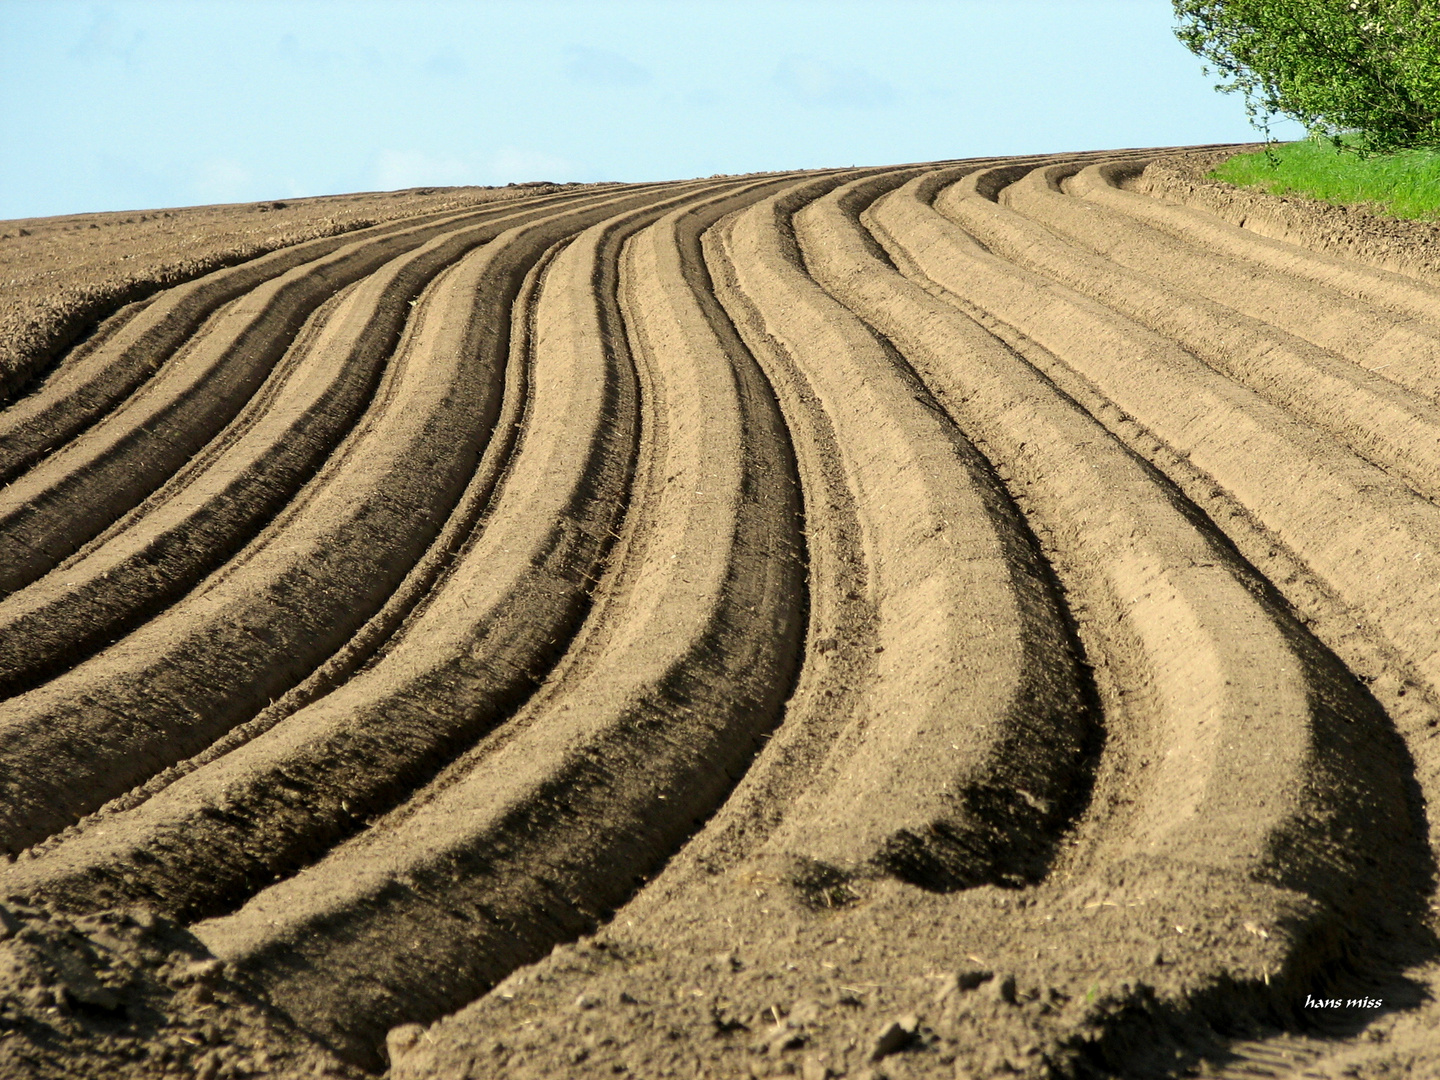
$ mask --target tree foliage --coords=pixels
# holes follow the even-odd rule
[[[1380,152],[1410,147],[1440,148],[1440,0],[1173,0],[1179,39],[1225,79],[1216,89],[1244,93],[1251,122],[1268,134],[1268,120],[1279,113],[1301,121],[1312,133],[1338,140],[1341,133],[1354,132],[1360,150]]]

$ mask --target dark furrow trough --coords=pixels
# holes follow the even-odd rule
[[[1428,283],[1241,229],[1231,194],[1225,220],[1177,200],[1184,153],[1119,151],[589,188],[409,219],[287,248],[164,291],[114,316],[0,417],[0,792],[0,1073],[28,1078],[286,1075],[431,1077],[1058,1077],[1230,1075],[1293,1052],[1332,1072],[1418,1076],[1440,1071],[1433,809],[1440,796],[1440,411],[1440,291]],[[1312,996],[1381,1003],[1316,1013]]]

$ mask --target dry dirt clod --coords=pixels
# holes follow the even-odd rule
[[[0,941],[10,938],[22,928],[23,923],[17,918],[4,906],[0,906]]]
[[[913,1015],[906,1015],[887,1024],[876,1037],[870,1056],[870,1060],[877,1061],[905,1047],[914,1039],[919,1026],[919,1019]]]
[[[185,965],[178,973],[177,981],[183,984],[190,983],[210,984],[219,979],[223,972],[223,964],[219,959],[209,958]]]
[[[726,1035],[738,1031],[748,1030],[748,1026],[744,1022],[730,1007],[716,1004],[711,1011],[711,1019],[716,1035]]]
[[[210,1004],[214,999],[214,994],[210,986],[204,983],[195,983],[183,994],[183,998],[191,1007],[200,1007]]]
[[[401,1057],[412,1051],[423,1036],[424,1029],[422,1025],[412,1023],[400,1025],[392,1029],[387,1033],[386,1040],[387,1055],[392,1065]]]
[[[1012,1005],[1016,1003],[1016,981],[1013,975],[1005,974],[994,979],[988,985],[987,992],[992,999],[1001,1002]]]
[[[787,1023],[782,1021],[768,1029],[763,1038],[760,1046],[761,1052],[774,1055],[803,1047],[808,1040],[804,1033],[796,1030]]]
[[[991,970],[975,968],[976,969],[963,969],[956,973],[945,975],[934,995],[934,1000],[938,1005],[959,992],[975,990],[995,977]]]
[[[820,1003],[812,999],[802,999],[793,1005],[786,1019],[788,1024],[793,1027],[799,1027],[815,1023],[819,1018],[821,1011]]]

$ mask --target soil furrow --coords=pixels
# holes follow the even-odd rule
[[[1440,640],[1435,633],[1435,603],[1440,600],[1440,513],[1398,481],[1297,421],[1266,400],[1209,368],[1176,345],[1064,287],[991,255],[952,222],[920,243],[896,226],[891,234],[929,279],[1017,328],[1076,369],[1179,454],[1184,455],[1257,516],[1357,610],[1363,612],[1433,688],[1440,679]],[[938,211],[912,199],[909,213],[918,221]],[[1357,518],[1352,508],[1364,504],[1371,512]],[[935,205],[946,210],[944,193]]]
[[[480,221],[523,209],[510,201],[462,214],[451,211],[425,214],[306,242],[275,251],[164,290],[144,302],[128,305],[100,323],[93,334],[63,357],[54,371],[27,393],[0,410],[0,484],[8,482],[114,409],[167,362],[221,307],[307,263],[323,263],[329,255],[400,235],[455,221]],[[567,193],[525,200],[524,207],[564,204],[578,195]]]
[[[641,1075],[1061,1075],[1111,1074],[1137,1057],[1106,1010],[1164,1008],[1190,1016],[1192,994],[1241,1016],[1314,986],[1317,966],[1346,952],[1325,936],[1347,915],[1413,903],[1426,862],[1405,796],[1405,758],[1379,709],[1181,495],[1026,365],[946,303],[903,281],[853,219],[867,200],[906,177],[896,172],[822,197],[832,182],[810,182],[713,230],[705,244],[721,297],[778,391],[805,479],[814,601],[805,668],[782,725],[718,816],[594,940],[558,950],[428,1031],[408,1025],[390,1033],[391,1076],[417,1078],[470,1068],[510,1077]],[[1105,801],[1080,822],[1081,847],[1063,851],[1052,876],[1021,892],[984,885],[942,893],[874,872],[839,874],[791,846],[816,805],[839,804],[837,762],[893,770],[885,755],[854,753],[856,715],[895,727],[878,692],[893,648],[872,652],[895,608],[880,602],[920,540],[903,530],[917,496],[895,473],[896,420],[872,407],[896,383],[917,414],[949,432],[947,409],[1002,469],[983,473],[1009,506],[1002,476],[1055,558],[1069,599],[1118,683],[1106,751]],[[960,602],[912,605],[912,622],[972,619],[993,627],[968,593]],[[902,357],[806,277],[806,268],[854,310],[893,332]],[[1395,888],[1372,908],[1368,882],[1378,873]],[[831,760],[805,743],[804,727],[821,730]],[[817,530],[816,500],[827,499],[831,525]],[[1212,992],[1218,977],[1242,983],[1228,996]],[[885,811],[837,807],[863,820]],[[786,224],[794,212],[803,258]],[[923,809],[931,787],[908,792]],[[818,465],[829,444],[839,461]],[[952,536],[974,536],[960,518]]]
[[[485,434],[473,425],[479,402],[492,398],[506,355],[507,313],[528,267],[556,240],[575,231],[575,214],[597,216],[607,210],[591,207],[510,230],[476,255],[481,307],[467,296],[454,314],[432,302],[420,306],[444,332],[413,333],[403,345],[371,410],[305,492],[244,551],[180,602],[118,643],[56,679],[0,706],[0,758],[13,764],[5,776],[6,806],[0,814],[6,848],[23,848],[177,760],[195,753],[299,681],[377,611],[439,531],[473,471]],[[378,312],[357,302],[335,328],[371,323]],[[394,289],[374,296],[383,306],[410,310]],[[446,333],[465,335],[450,348],[442,346]],[[452,240],[464,251],[473,238]]]
[[[493,210],[401,230],[386,236],[349,245],[264,282],[221,308],[124,404],[0,490],[0,593],[16,590],[45,573],[154,491],[233,418],[278,362],[311,312],[339,289],[379,270],[413,250],[468,225],[496,218]],[[395,282],[396,288],[413,291],[437,270],[417,263]],[[392,323],[400,311],[398,301],[388,308]],[[444,260],[443,250],[434,251],[431,260]]]
[[[830,868],[828,873],[887,872],[936,889],[1000,880],[1028,880],[1043,872],[1050,832],[1071,813],[1082,777],[1087,718],[1072,638],[1027,529],[985,463],[881,342],[812,283],[781,240],[787,219],[772,200],[747,212],[726,232],[727,254],[767,333],[804,373],[835,428],[860,515],[880,658],[852,729],[840,742],[810,791],[766,845],[771,849]],[[893,185],[905,178],[900,174],[866,182]]]
[[[402,254],[450,231],[444,225],[412,230],[325,257],[318,266],[303,265],[262,285],[227,305],[124,405],[0,491],[0,591],[11,592],[40,577],[156,489],[232,419],[278,361],[310,312],[338,289],[396,259],[388,271],[414,263]],[[393,284],[412,295],[457,252],[449,252],[441,248]],[[393,325],[400,313],[395,307],[386,307]]]
[[[999,192],[1002,204],[1122,266],[1162,283],[1198,294],[1354,362],[1433,400],[1440,392],[1440,332],[1431,321],[1391,311],[1382,299],[1355,299],[1337,287],[1344,275],[1325,274],[1329,264],[1320,260],[1304,278],[1287,268],[1244,255],[1253,245],[1238,241],[1231,252],[1218,245],[1211,250],[1158,227],[1149,214],[1131,208],[1126,200],[1138,199],[1152,209],[1157,201],[1108,187],[1097,180],[1098,165],[1081,170],[1071,165],[1034,171]],[[1432,297],[1432,317],[1440,314],[1440,293]],[[1113,193],[1124,197],[1116,207],[1107,196]],[[1096,197],[1076,197],[1093,191]]]
[[[392,324],[362,325],[357,336],[347,325],[347,313],[359,307],[399,312],[399,305],[378,298],[404,284],[402,263],[356,286],[326,319],[298,338],[270,380],[236,419],[182,470],[138,508],[54,572],[0,601],[0,695],[20,692],[84,659],[177,599],[245,544],[311,477],[363,409],[379,374]],[[555,211],[543,207],[514,210],[485,222],[466,242],[486,242],[505,230]],[[493,395],[476,407],[477,430],[488,430],[498,403],[498,380]],[[455,240],[431,241],[453,251]]]
[[[257,259],[114,311],[0,420],[0,576],[0,725],[0,1068],[36,1080],[157,1074],[505,1077],[1083,1078],[1297,1071],[1420,1076],[1437,1058],[1440,683],[1440,289],[1362,262],[1426,268],[1429,232],[1211,184],[1199,172],[1226,151],[1159,148],[595,187],[531,201],[521,192],[393,193],[344,204],[221,208],[203,219],[272,245],[375,215],[452,208]],[[17,248],[30,290],[72,251],[122,270],[210,238],[144,219],[133,231],[73,235],[74,221],[41,222]],[[74,269],[67,327],[101,302]],[[1259,230],[1296,229],[1305,249],[1235,225],[1254,212]],[[37,322],[20,343],[61,339]]]
[[[863,190],[823,200],[808,212],[828,225],[805,250],[816,277],[895,342],[962,422],[992,446],[1063,554],[1067,591],[1101,646],[1098,657],[1131,693],[1111,700],[1109,739],[1133,752],[1130,809],[1089,835],[1101,850],[1073,852],[1087,872],[1132,896],[1160,882],[1153,903],[1175,902],[1176,865],[1220,871],[1243,896],[1251,879],[1305,892],[1327,903],[1322,918],[1336,929],[1370,899],[1364,886],[1378,857],[1400,869],[1414,853],[1418,837],[1375,825],[1406,820],[1404,764],[1386,716],[1337,659],[1311,637],[1222,536],[1205,527],[1177,490],[1114,440],[1101,425],[969,318],[867,254],[855,215],[866,202]],[[892,236],[892,225],[922,247],[943,223],[909,214],[925,176],[866,213],[868,222],[897,265],[925,281]]]
[[[723,797],[777,717],[797,665],[804,606],[799,500],[784,426],[762,375],[696,294],[709,286],[699,265],[698,231],[723,213],[763,195],[774,181],[676,210],[629,241],[621,265],[620,297],[631,347],[644,374],[644,463],[619,562],[574,653],[516,721],[416,804],[298,877],[269,889],[235,915],[196,927],[206,944],[265,983],[272,999],[351,1056],[371,1061],[387,1027],[402,1020],[433,1019],[476,995],[517,965],[593,925],[599,914],[619,904]],[[451,974],[442,988],[428,974],[438,967]],[[546,289],[576,284],[551,275]]]
[[[315,240],[280,250],[166,290],[143,304],[131,305],[102,323],[93,336],[69,353],[55,372],[32,392],[0,411],[0,483],[8,483],[49,452],[73,438],[118,405],[152,375],[224,305],[305,264],[320,261],[344,248],[351,252],[380,241],[383,249],[395,253],[395,237],[423,227],[424,219],[404,221]],[[430,215],[443,221],[463,217]]]
[[[258,737],[289,716],[336,689],[358,671],[379,662],[400,639],[399,630],[419,615],[470,541],[512,459],[528,403],[530,342],[533,334],[534,295],[549,263],[568,241],[558,241],[529,271],[516,302],[501,408],[480,463],[440,535],[382,607],[351,639],[312,673],[252,719],[231,730],[199,753],[170,767],[86,817],[81,822],[32,847],[26,854],[32,858],[103,824],[112,816],[135,808],[176,782]],[[107,874],[129,857],[119,849],[89,848],[94,857],[88,860],[75,854],[80,845],[69,848],[64,871],[44,870],[39,876],[46,894],[86,898],[82,903],[100,907],[118,896],[102,887],[94,895],[87,894],[95,863],[111,864]],[[143,849],[148,841],[136,841],[135,836],[155,830],[152,824],[135,828],[125,850]],[[150,898],[163,893],[147,885],[145,895]]]
[[[1175,160],[1155,159],[1138,174],[1127,174],[1127,187],[1165,204],[1200,211],[1204,217],[1229,223],[1255,239],[1266,238],[1293,252],[1303,252],[1319,261],[1349,265],[1358,280],[1365,277],[1412,285],[1420,283],[1432,290],[1440,286],[1440,262],[1435,253],[1435,222],[1391,217],[1364,203],[1346,205],[1290,195],[1276,195],[1236,188],[1225,182],[1212,182],[1195,175],[1197,165],[1203,174],[1227,156],[1187,150],[1176,155]]]
[[[991,202],[995,175],[984,171],[958,183],[946,206],[956,220],[993,253],[1066,285],[1166,337],[1221,372],[1261,393],[1270,401],[1332,435],[1365,458],[1398,475],[1427,498],[1440,500],[1440,406],[1340,357],[1152,275],[1133,271],[1061,240],[1019,214]],[[1048,208],[1062,223],[1084,212],[1075,202],[1057,194]],[[1016,196],[1027,208],[1033,202]]]
[[[1271,238],[1201,208],[1179,204],[1134,190],[1138,168],[1135,162],[1107,163],[1087,166],[1063,184],[1069,195],[1112,209],[1185,242],[1191,251],[1214,252],[1316,284],[1425,327],[1440,316],[1440,298],[1434,286],[1395,271],[1374,268],[1291,241]]]
[[[532,368],[518,446],[506,459],[489,459],[489,485],[498,484],[487,505],[470,507],[480,519],[451,566],[409,614],[409,622],[375,665],[277,722],[250,742],[176,780],[144,804],[101,819],[39,860],[15,868],[32,889],[63,904],[70,897],[114,904],[144,900],[177,917],[196,918],[232,909],[255,889],[303,865],[392,806],[522,702],[561,653],[585,611],[628,492],[637,435],[634,377],[625,354],[606,349],[614,335],[600,299],[584,294],[603,259],[614,261],[625,235],[662,213],[652,197],[627,195],[521,231],[520,255],[538,238],[558,240],[588,228],[549,264],[531,311],[522,310],[511,364]],[[447,282],[451,295],[432,301],[456,318],[495,269],[477,261],[470,273]]]

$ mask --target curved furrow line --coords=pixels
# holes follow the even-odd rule
[[[1195,246],[1272,269],[1332,289],[1370,305],[1424,325],[1440,317],[1440,295],[1435,286],[1404,274],[1359,263],[1296,243],[1271,237],[1199,208],[1174,203],[1128,189],[1137,174],[1135,162],[1106,162],[1084,168],[1065,184],[1068,194],[1115,209]]]
[[[232,420],[278,362],[309,315],[338,289],[377,272],[392,279],[384,308],[392,339],[402,322],[405,305],[442,267],[461,253],[452,242],[462,233],[481,242],[501,230],[480,224],[497,216],[494,211],[448,219],[349,245],[265,281],[220,309],[122,405],[0,490],[0,593],[13,592],[43,575],[149,495]]]
[[[92,1011],[90,982],[111,986],[112,912],[144,908],[189,926],[189,951],[144,958],[168,1030],[230,1024],[235,986],[295,1026],[263,1036],[329,1046],[332,1066],[407,1076],[1165,1074],[1207,1061],[1235,1072],[1303,1049],[1311,1062],[1377,1061],[1369,1041],[1294,1039],[1303,994],[1382,996],[1381,1016],[1352,1011],[1391,1057],[1424,1034],[1436,974],[1434,797],[1440,679],[1440,290],[1256,235],[1123,187],[1173,151],[1151,148],[609,187],[411,220],[287,250],[164,292],[111,318],[0,419],[0,461],[25,459],[0,493],[0,694],[0,853],[0,932],[17,956],[69,919],[96,975],[56,974],[54,1023],[19,967],[0,997],[23,1051],[32,1022],[130,1040],[136,1066],[194,1064],[168,1035],[128,1034],[138,1015]],[[208,1069],[246,1046],[224,1034]]]
[[[376,612],[437,534],[474,470],[484,435],[473,424],[479,402],[489,399],[504,367],[509,309],[526,271],[551,244],[621,206],[653,199],[651,194],[630,194],[615,202],[560,213],[508,231],[470,257],[472,287],[455,322],[444,314],[450,303],[421,302],[420,331],[407,337],[377,398],[356,429],[297,500],[240,554],[177,604],[108,649],[49,683],[0,705],[1,838],[7,851],[26,847],[181,758],[194,754],[300,680]],[[354,305],[335,331],[370,322],[375,309]],[[375,297],[390,304],[394,293]]]
[[[93,335],[62,358],[56,370],[31,391],[0,410],[0,484],[9,483],[46,454],[76,436],[119,405],[157,371],[225,305],[307,264],[334,274],[333,264],[379,240],[392,256],[425,240],[425,231],[443,231],[451,221],[480,220],[515,212],[514,202],[467,213],[442,212],[418,216],[294,245],[166,289],[142,304],[129,306],[102,322]],[[525,201],[528,207],[587,197],[567,193]],[[311,310],[317,302],[313,298],[302,300],[301,309]],[[318,275],[306,282],[307,290],[323,283]],[[282,321],[291,331],[298,324],[292,315]],[[399,236],[401,247],[390,244]]]
[[[29,848],[24,858],[37,859],[65,843],[65,857],[35,867],[40,895],[61,897],[67,909],[104,907],[141,898],[150,903],[168,892],[137,875],[128,861],[137,853],[165,846],[154,838],[165,828],[155,824],[165,818],[153,812],[158,802],[140,815],[117,817],[140,806],[183,778],[233,752],[293,714],[340,687],[357,672],[378,662],[404,638],[399,632],[422,611],[470,541],[512,459],[529,401],[529,357],[535,293],[550,262],[567,241],[553,245],[528,271],[515,304],[500,409],[476,469],[440,534],[378,611],[345,644],[306,677],[255,716],[224,734],[197,754],[177,762],[70,827]],[[147,839],[120,844],[93,844],[94,836],[108,831],[107,824],[117,820]],[[128,889],[117,893],[107,883],[124,863]],[[152,867],[165,860],[142,854],[141,862]],[[164,910],[176,911],[173,900],[163,901]]]
[[[77,663],[177,599],[238,550],[289,501],[324,460],[364,408],[379,377],[402,305],[408,261],[428,258],[425,248],[352,290],[325,319],[300,336],[269,381],[233,422],[145,503],[52,573],[0,601],[0,695],[21,692]],[[432,242],[441,258],[463,244],[485,242],[509,228],[555,211],[528,207]],[[488,431],[499,403],[499,380],[473,414],[477,431]],[[353,311],[373,310],[371,321],[355,324]]]
[[[1433,501],[1440,500],[1440,407],[1383,377],[1262,322],[1145,273],[1134,271],[1056,238],[1051,232],[992,200],[1014,185],[999,187],[1006,180],[986,171],[960,181],[945,206],[955,220],[994,254],[1061,283],[1160,334],[1202,360],[1354,449],[1356,453],[1405,479],[1416,490]],[[1063,221],[1078,214],[1075,202],[1056,194],[1050,210]]]
[[[854,727],[861,688],[869,682],[880,654],[873,599],[869,588],[864,535],[834,429],[818,398],[780,345],[762,330],[763,323],[719,245],[730,224],[727,216],[702,234],[702,254],[716,300],[773,389],[788,431],[796,463],[805,517],[807,620],[803,661],[782,721],[728,799],[666,869],[671,877],[679,866],[703,867],[704,874],[719,874],[740,864],[769,836],[791,804],[811,783],[845,729]],[[796,207],[869,169],[808,178],[776,196],[777,206]]]
[[[876,204],[864,187],[843,188],[805,211],[800,229],[808,264],[819,282],[893,341],[966,430],[976,434],[1025,494],[1027,506],[1058,550],[1065,587],[1096,647],[1094,655],[1129,692],[1108,702],[1107,729],[1119,745],[1147,745],[1156,764],[1140,774],[1135,807],[1101,828],[1095,849],[1077,855],[1102,894],[1180,906],[1197,875],[1215,871],[1244,892],[1252,878],[1326,901],[1321,919],[1333,931],[1371,899],[1366,886],[1378,857],[1392,868],[1405,866],[1415,841],[1390,826],[1407,818],[1403,770],[1383,713],[1336,659],[1305,630],[1221,535],[1203,526],[1183,496],[1119,443],[1098,422],[966,315],[916,283],[928,283],[907,252],[934,248],[953,228],[925,204],[921,192],[934,178],[923,175]],[[869,252],[860,212],[871,231],[905,276]]]
[[[382,240],[390,250],[396,234],[413,231],[419,223],[408,220],[328,237],[285,248],[164,290],[145,303],[128,306],[102,323],[91,338],[70,350],[47,380],[0,411],[0,484],[9,482],[124,401],[224,305],[302,265],[322,260],[341,249],[356,249]]]
[[[1015,266],[984,249],[952,221],[921,244],[897,229],[891,235],[925,276],[950,293],[1012,325],[1074,369],[1171,448],[1211,476],[1359,612],[1363,612],[1430,686],[1440,686],[1440,615],[1440,512],[1393,478],[1180,349],[1173,342],[1052,281]],[[932,209],[916,198],[915,215],[948,210],[950,201],[981,197],[943,192]],[[1362,504],[1370,510],[1364,516],[1353,513]]]
[[[1158,168],[1119,172],[1127,189],[1165,206],[1193,212],[1206,224],[1223,223],[1236,228],[1246,236],[1275,243],[1275,251],[1302,255],[1302,263],[1313,269],[1323,262],[1363,289],[1363,282],[1384,282],[1383,290],[1398,300],[1411,294],[1406,287],[1420,286],[1433,294],[1440,285],[1440,275],[1426,241],[1397,218],[1398,231],[1383,224],[1385,216],[1362,211],[1357,215],[1325,208],[1324,201],[1280,197],[1242,189],[1227,192],[1228,184],[1179,179],[1163,162],[1155,161]],[[1379,217],[1378,230],[1367,227],[1365,217]]]
[[[710,298],[697,235],[715,219],[789,181],[768,180],[682,206],[628,240],[620,266],[620,308],[644,387],[644,445],[634,500],[615,561],[585,631],[554,677],[520,715],[417,801],[303,874],[263,892],[236,914],[194,928],[209,947],[265,986],[271,998],[348,1056],[375,1065],[386,1028],[404,1019],[434,1019],[477,995],[509,971],[583,931],[630,893],[722,799],[778,716],[798,663],[804,604],[800,503],[785,428],[767,384]],[[562,277],[559,259],[544,288],[592,294],[594,269],[582,264]]]
[[[292,872],[394,805],[523,702],[560,655],[589,606],[595,581],[623,513],[638,439],[637,389],[614,310],[614,266],[624,238],[696,190],[668,198],[626,196],[535,226],[509,259],[517,260],[537,238],[568,246],[531,271],[510,349],[529,386],[512,453],[482,460],[467,533],[451,539],[463,545],[445,572],[406,614],[409,620],[376,663],[219,758],[205,763],[126,812],[107,814],[34,860],[16,865],[9,879],[58,903],[109,905],[145,901],[180,919],[219,914],[275,878]],[[499,268],[478,260],[431,301],[441,311],[464,312]],[[438,341],[435,356],[455,347]],[[599,297],[587,292],[599,275]]]
[[[999,192],[1001,204],[1149,279],[1204,297],[1347,359],[1433,400],[1440,392],[1440,332],[1431,321],[1396,313],[1372,299],[1355,299],[1337,287],[1344,279],[1327,282],[1322,272],[1303,278],[1289,268],[1269,265],[1244,253],[1247,244],[1235,244],[1237,250],[1209,249],[1162,229],[1145,213],[1128,205],[1131,198],[1153,206],[1157,201],[1111,188],[1097,181],[1098,165],[1078,170],[1074,164],[1033,171]],[[1095,189],[1124,196],[1116,206],[1107,198],[1087,197]],[[1432,295],[1433,316],[1440,315],[1440,292]],[[1329,269],[1322,261],[1314,270]]]
[[[1276,1001],[1345,953],[1344,921],[1413,904],[1420,874],[1403,754],[1381,710],[1177,490],[917,274],[903,249],[856,222],[867,203],[921,170],[873,176],[812,180],[721,223],[704,237],[718,295],[777,392],[805,482],[813,600],[805,663],[781,726],[722,810],[594,942],[558,951],[431,1029],[392,1032],[392,1076],[438,1075],[478,1059],[502,1075],[605,1075],[613,1071],[773,1075],[803,1067],[849,1074],[874,1065],[874,1031],[911,1011],[947,1056],[917,1045],[899,1063],[922,1075],[949,1073],[950,1053],[981,1073],[1010,1040],[1062,1068],[1062,1053],[1103,1022],[1078,995],[1137,976],[1180,1010],[1227,978],[1264,987],[1274,974]],[[926,579],[980,576],[964,564],[999,519],[1018,522],[1029,570],[995,574],[1005,588],[1035,588],[1051,559],[1093,660],[1108,669],[1106,769],[1136,770],[1118,786],[1137,806],[1091,805],[1076,831],[1082,846],[1045,850],[1089,791],[1083,754],[1054,745],[1088,722],[1035,727],[976,771],[1023,808],[995,832],[974,829],[968,850],[924,837],[949,857],[947,878],[916,873],[869,826],[888,817],[899,836],[956,820],[950,772],[996,731],[995,713],[960,696],[990,691],[974,674],[981,661],[1068,670],[1081,707],[1090,695],[1054,584],[1043,583],[1068,661],[1052,643],[1023,658],[977,588],[946,596]],[[1048,1003],[1004,992],[933,994],[937,970],[1028,962],[1032,948],[1059,951],[1029,979],[1055,980]],[[955,686],[950,708],[969,709],[966,754],[927,741],[929,723],[904,730],[911,701],[942,693]],[[926,503],[977,485],[962,466],[977,468],[996,503],[927,530]],[[944,462],[959,429],[977,441],[959,467]],[[965,672],[924,640],[929,631],[944,649],[960,638]],[[1097,930],[1096,912],[1120,910],[1126,930]],[[251,923],[283,917],[284,888]],[[475,915],[456,904],[443,917],[459,930]],[[1067,767],[1082,778],[1067,794],[1056,777]],[[994,882],[1035,888],[934,890]],[[1393,887],[1378,899],[1369,883],[1379,874]],[[482,872],[504,877],[503,850]],[[823,748],[808,745],[802,728],[820,730]],[[935,934],[930,948],[904,939]]]
[[[834,429],[864,539],[867,583],[877,622],[874,676],[855,708],[854,719],[811,786],[765,844],[767,850],[847,874],[884,872],[930,888],[950,889],[988,882],[1033,880],[1043,872],[1055,830],[1073,813],[1086,773],[1085,750],[1092,724],[1075,644],[1030,532],[991,470],[886,345],[809,279],[790,238],[789,218],[798,204],[782,197],[756,205],[725,228],[717,246],[757,319],[750,332],[768,337],[813,391]],[[869,191],[894,186],[914,174],[913,170],[854,182]],[[801,235],[812,220],[807,209],[795,218]]]

